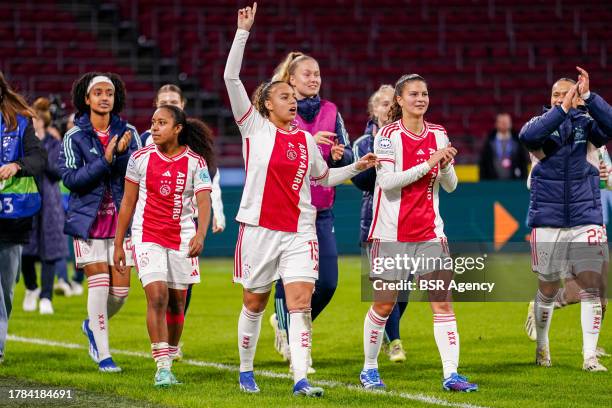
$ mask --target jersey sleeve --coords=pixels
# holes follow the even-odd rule
[[[382,165],[383,164],[391,165],[391,168],[393,168],[396,160],[395,153],[395,147],[393,141],[390,137],[384,136],[382,134],[382,128],[375,137],[374,142],[374,153],[378,158]]]
[[[310,177],[316,181],[320,180],[326,177],[329,172],[329,168],[326,162],[317,146],[313,136],[307,132],[306,135],[309,150],[312,158],[311,166]]]
[[[194,196],[198,193],[202,191],[212,191],[212,183],[210,175],[208,169],[204,160],[199,160],[195,168],[194,181]]]
[[[139,184],[142,177],[139,167],[140,162],[141,164],[141,160],[134,158],[135,154],[132,154],[129,159],[127,165],[125,178],[126,180],[135,184]]]

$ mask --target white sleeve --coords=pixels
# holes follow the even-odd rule
[[[246,42],[249,36],[249,31],[238,29],[231,47],[228,57],[224,73],[224,78],[230,101],[233,114],[243,138],[247,138],[253,134],[253,130],[265,122],[265,120],[255,109],[250,100],[242,82],[239,76]]]
[[[211,199],[214,217],[216,221],[217,226],[221,228],[225,229],[226,224],[222,199],[221,195],[220,180],[220,171],[218,168],[214,178],[213,176],[212,184]]]
[[[430,168],[427,161],[404,171],[398,172],[395,171],[396,154],[395,153],[396,148],[393,139],[381,136],[381,131],[379,131],[374,140],[374,152],[380,163],[376,169],[377,175],[377,182],[384,191],[387,191],[406,186],[416,181],[429,172]]]
[[[356,169],[356,162],[340,168],[329,168],[325,160],[322,156],[313,136],[307,133],[307,144],[313,158],[310,175],[313,180],[324,186],[330,187],[338,185],[360,173],[361,171]]]
[[[135,151],[130,157],[128,161],[125,177],[126,180],[136,184],[139,184],[142,177],[139,170],[139,162],[134,157]]]
[[[449,162],[449,165],[445,168],[440,170],[440,184],[444,190],[448,192],[452,192],[457,188],[458,179],[453,164]]]
[[[194,196],[198,193],[202,191],[211,191],[212,187],[211,180],[206,164],[202,158],[195,167],[195,172],[193,182]]]

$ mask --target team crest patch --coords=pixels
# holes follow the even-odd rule
[[[288,159],[293,161],[297,159],[297,152],[295,150],[291,149],[290,149],[288,150],[287,151],[287,157]]]
[[[162,180],[161,183],[160,189],[159,191],[162,196],[166,196],[170,194],[171,192],[170,181],[168,180]]]
[[[148,266],[149,262],[148,252],[147,254],[146,252],[141,254],[140,255],[139,264],[141,268],[145,268]]]

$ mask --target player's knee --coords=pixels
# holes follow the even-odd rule
[[[287,300],[287,307],[289,311],[309,309],[311,308],[311,303],[312,295],[307,291],[300,291],[300,292],[292,294],[291,298]]]
[[[450,314],[454,313],[452,305],[452,303],[448,302],[435,302],[437,303],[432,303],[432,309],[433,313],[438,314]]]
[[[168,298],[167,294],[160,293],[156,293],[154,294],[149,296],[148,299],[148,304],[149,308],[151,308],[156,311],[163,311],[167,309],[168,303]]]
[[[378,302],[373,305],[374,312],[375,311],[379,316],[384,317],[388,317],[392,312],[395,305],[395,303],[394,302],[390,302],[378,303]]]

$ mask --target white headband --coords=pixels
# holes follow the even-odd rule
[[[94,86],[99,83],[108,83],[112,86],[113,90],[115,89],[114,85],[111,80],[111,79],[106,76],[95,76],[90,82],[87,88],[87,95],[93,87]]]

